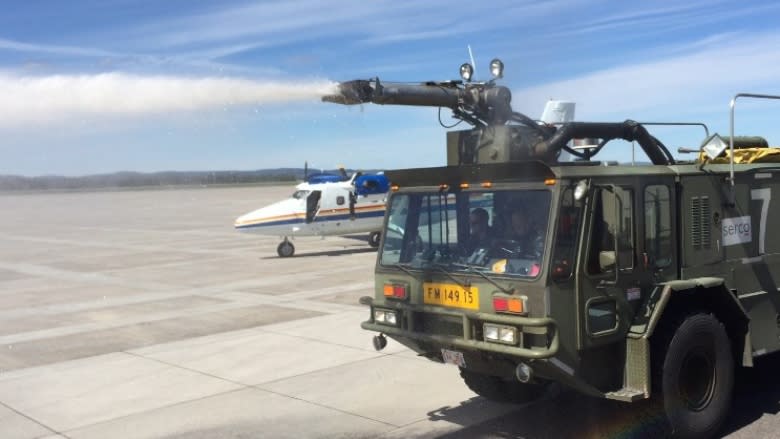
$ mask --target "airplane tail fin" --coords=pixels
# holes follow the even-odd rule
[[[570,122],[574,120],[575,108],[575,102],[555,100],[549,100],[546,104],[541,116],[540,120],[545,123],[550,124],[556,124]],[[560,161],[570,161],[571,159],[570,154],[562,150],[558,159]]]
[[[563,123],[573,121],[575,112],[575,103],[570,101],[549,100],[546,104],[540,119],[542,121],[549,124]]]

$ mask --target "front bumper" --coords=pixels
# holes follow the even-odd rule
[[[550,317],[535,318],[453,310],[436,306],[411,306],[405,303],[390,303],[376,308],[396,311],[399,323],[395,326],[377,323],[373,319],[375,306],[370,298],[363,298],[360,302],[371,307],[370,319],[360,324],[363,329],[380,332],[392,337],[401,337],[423,343],[459,348],[468,350],[488,352],[526,359],[543,359],[553,357],[559,350],[559,335],[556,322]],[[473,328],[479,328],[485,323],[509,325],[517,328],[519,334],[531,334],[540,336],[547,341],[546,345],[527,347],[501,344],[478,339]],[[438,334],[426,332],[416,327],[417,316],[423,314],[435,316],[446,316],[451,319],[462,319],[462,334]]]

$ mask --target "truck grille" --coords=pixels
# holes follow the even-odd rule
[[[463,337],[463,318],[456,316],[441,315],[421,312],[415,314],[414,325],[416,331],[430,334]]]

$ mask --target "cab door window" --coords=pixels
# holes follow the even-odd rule
[[[633,190],[617,187],[597,189],[593,211],[593,221],[591,231],[590,250],[587,267],[590,274],[614,273],[615,270],[626,271],[632,270],[634,266],[634,252],[633,201]]]
[[[652,185],[645,188],[644,193],[645,253],[647,257],[649,266],[658,269],[668,267],[672,262],[672,236],[669,188],[665,185]]]
[[[572,273],[574,265],[575,254],[577,247],[577,240],[580,223],[580,203],[574,197],[574,190],[571,188],[565,188],[561,195],[561,200],[560,209],[556,233],[554,251],[552,261],[552,276],[556,279],[566,279],[570,277]]]

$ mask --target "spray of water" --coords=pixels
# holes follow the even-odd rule
[[[231,78],[191,78],[168,76],[140,76],[117,73],[109,73],[93,75],[62,75],[29,77],[0,73],[0,126],[16,125],[32,122],[46,122],[67,119],[84,115],[137,115],[216,108],[232,105],[290,102],[313,99],[334,91],[336,85],[330,81],[273,82]]]

